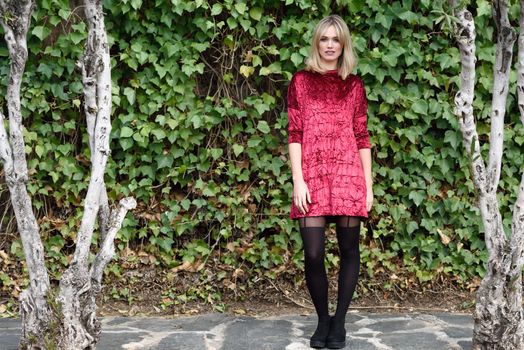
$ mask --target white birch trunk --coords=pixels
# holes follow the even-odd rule
[[[101,2],[100,0],[84,0],[86,20],[88,25],[88,35],[84,56],[81,63],[83,79],[86,118],[91,152],[91,177],[84,204],[84,213],[77,237],[76,248],[70,267],[65,271],[60,282],[60,292],[58,300],[62,306],[64,320],[59,341],[59,349],[91,349],[98,342],[101,330],[99,321],[96,315],[96,297],[101,289],[101,281],[104,268],[114,254],[113,241],[128,210],[136,206],[135,200],[131,198],[124,199],[110,223],[108,223],[108,214],[107,196],[104,179],[105,169],[110,152],[109,143],[111,128],[110,116],[112,99],[109,50]],[[101,214],[101,250],[91,267],[88,263],[88,259],[94,227],[99,210]]]
[[[498,30],[492,103],[489,160],[486,169],[480,150],[472,105],[474,93],[475,73],[475,32],[474,19],[469,11],[462,9],[456,11],[458,21],[456,37],[461,54],[461,87],[455,98],[456,107],[455,112],[459,120],[466,150],[471,160],[472,175],[478,194],[478,205],[481,213],[485,234],[485,239],[489,256],[485,275],[477,292],[473,341],[473,349],[514,350],[524,348],[524,325],[522,315],[522,294],[521,282],[524,242],[522,238],[524,217],[522,210],[524,203],[524,183],[520,188],[514,212],[511,237],[507,238],[504,232],[498,201],[496,197],[500,176],[503,142],[504,119],[508,90],[513,46],[516,36],[509,23],[507,1],[495,0],[493,4],[493,14]],[[524,63],[524,47],[521,43],[522,33],[519,42],[519,62]],[[524,84],[524,71],[519,74],[519,85]],[[455,1],[450,1],[453,6],[457,5]],[[521,14],[521,34],[523,29]],[[524,69],[519,64],[519,70]],[[523,103],[519,97],[519,104]]]
[[[64,350],[94,349],[100,336],[100,323],[96,315],[96,296],[100,292],[103,270],[114,254],[114,239],[128,210],[137,206],[134,198],[124,198],[114,212],[110,214],[104,179],[105,168],[110,151],[109,147],[111,100],[111,84],[109,50],[100,0],[85,0],[85,10],[89,31],[82,66],[87,123],[91,153],[91,177],[84,204],[84,214],[78,234],[78,240],[72,262],[62,276],[58,293],[51,291],[44,260],[42,243],[39,236],[39,230],[26,187],[28,176],[22,133],[20,102],[20,86],[27,56],[26,39],[33,3],[29,0],[0,0],[0,21],[3,26],[11,60],[11,67],[7,95],[9,119],[9,136],[4,125],[4,115],[0,112],[0,159],[3,164],[14,210],[23,244],[29,272],[30,286],[21,296],[22,334],[20,345],[21,349],[45,349],[52,348]],[[88,260],[93,232],[98,213],[101,236],[100,251],[90,266]]]
[[[27,49],[26,38],[29,27],[33,4],[32,1],[8,1],[0,0],[0,12],[5,15],[0,16],[0,22],[4,30],[4,35],[8,48],[11,61],[9,78],[6,97],[9,121],[9,136],[6,131],[4,116],[0,110],[0,155],[4,168],[7,185],[9,189],[26,260],[29,276],[29,288],[21,293],[20,306],[22,320],[27,326],[23,328],[21,342],[22,346],[30,338],[38,334],[47,327],[50,320],[50,310],[46,299],[50,284],[44,261],[44,249],[40,238],[38,225],[32,209],[32,203],[27,191],[26,186],[28,175],[23,136],[20,96],[20,88],[27,57]],[[36,341],[35,346],[44,347],[44,341]]]

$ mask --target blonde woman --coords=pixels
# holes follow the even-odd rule
[[[348,27],[341,17],[332,15],[321,20],[315,28],[309,57],[306,62],[306,69],[295,73],[288,88],[288,139],[293,181],[293,198],[290,217],[298,220],[304,249],[306,283],[318,317],[318,325],[310,341],[311,347],[337,349],[345,347],[346,340],[345,317],[357,284],[360,263],[359,236],[361,219],[367,217],[373,201],[370,142],[367,127],[367,103],[364,86],[360,78],[350,73],[357,64]],[[340,256],[337,305],[335,314],[330,316],[328,310],[328,284],[324,264],[325,230],[328,223],[335,223]]]

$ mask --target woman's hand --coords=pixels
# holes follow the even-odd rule
[[[302,179],[298,181],[294,182],[293,189],[293,201],[294,203],[302,214],[307,213],[308,209],[307,203],[311,203],[311,199],[309,191],[307,185]]]
[[[366,210],[369,212],[371,210],[373,203],[373,191],[371,186],[369,186],[367,187],[366,202]]]

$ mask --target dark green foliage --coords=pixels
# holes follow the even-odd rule
[[[435,23],[443,13],[438,1],[363,1],[262,0],[211,2],[202,1],[125,0],[104,2],[113,66],[113,108],[112,155],[106,178],[110,201],[132,194],[140,204],[133,217],[129,215],[116,241],[120,250],[129,245],[141,245],[169,267],[185,262],[198,264],[216,253],[224,264],[242,265],[270,275],[275,268],[291,262],[301,267],[300,235],[288,216],[292,186],[287,156],[285,99],[287,82],[295,71],[302,68],[315,23],[326,14],[338,13],[348,21],[360,60],[357,71],[365,82],[369,104],[369,128],[372,136],[376,203],[371,216],[375,236],[363,242],[363,266],[371,277],[378,269],[414,273],[423,282],[443,273],[465,279],[482,273],[486,255],[479,213],[457,122],[452,110],[459,74],[459,53],[444,26]],[[31,180],[29,187],[40,220],[48,256],[54,261],[50,271],[58,271],[75,237],[81,202],[86,189],[89,171],[87,138],[83,113],[80,73],[75,71],[75,62],[80,57],[87,28],[80,19],[81,9],[70,9],[68,0],[42,0],[34,13],[29,40],[30,56],[23,84],[23,111]],[[493,56],[493,32],[488,1],[477,0],[478,72],[476,111],[482,142],[489,138],[488,120]],[[509,227],[510,211],[522,169],[524,139],[515,104],[513,76],[509,104],[501,196],[505,223]],[[0,66],[4,92],[7,65]],[[8,53],[2,43],[0,54],[4,60]],[[18,252],[20,245],[15,241],[12,251]]]

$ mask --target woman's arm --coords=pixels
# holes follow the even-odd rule
[[[307,202],[311,203],[310,195],[306,184],[303,178],[302,167],[302,150],[303,126],[302,113],[300,112],[299,99],[297,88],[297,75],[294,75],[288,88],[287,100],[288,106],[288,140],[292,174],[293,182],[293,202],[301,213],[305,214],[308,210]]]
[[[356,85],[357,92],[356,93],[356,107],[354,118],[354,132],[364,174],[366,187],[366,210],[370,212],[373,202],[372,179],[372,170],[371,147],[370,139],[367,127],[367,102],[364,85],[359,78]]]
[[[289,143],[289,150],[293,182],[293,201],[301,213],[306,213],[308,210],[307,202],[311,203],[309,191],[303,177],[301,161],[302,153],[302,147],[301,143]]]
[[[359,148],[359,153],[364,174],[367,192],[366,190],[366,210],[370,212],[373,202],[373,196],[372,183],[373,185],[372,176],[372,167],[371,152],[370,148]]]

